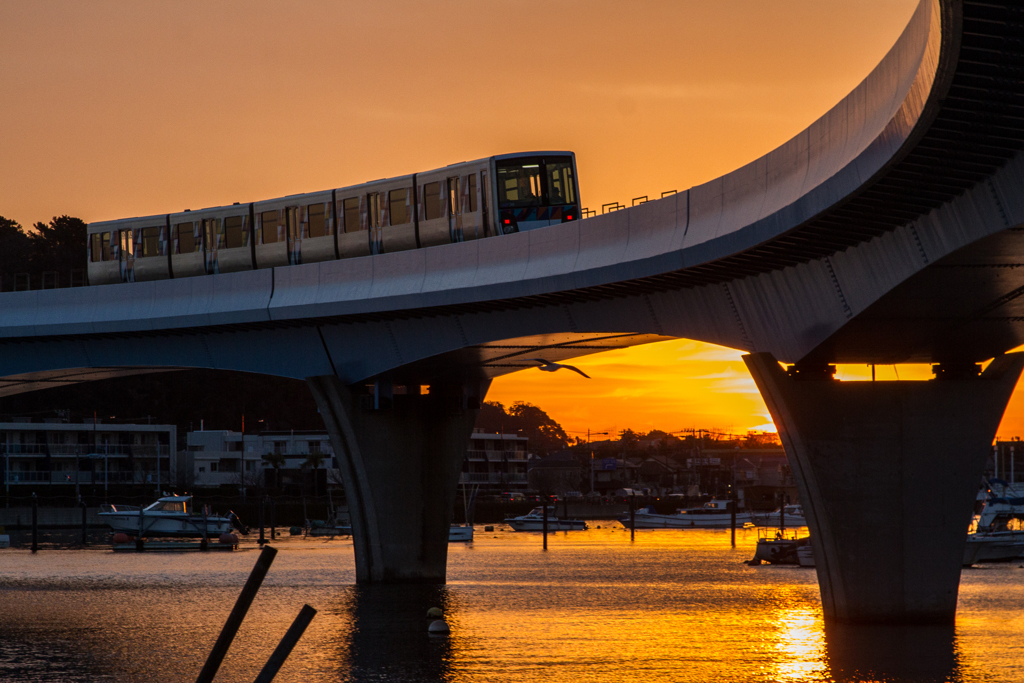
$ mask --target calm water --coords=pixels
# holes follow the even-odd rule
[[[320,610],[278,677],[277,681],[455,681],[1024,681],[1024,570],[1013,564],[964,571],[956,631],[939,629],[824,631],[814,570],[784,567],[747,567],[740,562],[752,556],[756,534],[739,533],[737,550],[729,549],[727,531],[640,531],[632,545],[627,530],[606,528],[552,536],[548,553],[541,552],[539,535],[478,531],[475,544],[450,546],[448,586],[356,589],[350,542],[285,538],[274,545],[281,550],[218,676],[217,682],[252,681],[303,603]],[[115,554],[107,550],[0,551],[0,681],[189,681],[195,678],[258,555],[253,545],[235,553]],[[430,606],[442,606],[453,631],[449,639],[427,636],[425,613]]]

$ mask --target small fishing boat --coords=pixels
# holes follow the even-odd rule
[[[760,529],[754,557],[749,563],[754,565],[764,563],[782,565],[790,565],[813,566],[813,555],[810,555],[810,565],[802,565],[800,553],[803,548],[810,548],[810,538],[806,536],[800,538],[795,532],[787,537],[784,529],[779,529],[772,534]]]
[[[207,536],[217,538],[222,534],[231,532],[232,527],[244,535],[248,531],[232,511],[226,516],[195,511],[191,503],[192,496],[174,496],[164,496],[146,507],[123,505],[109,505],[106,510],[99,512],[98,516],[109,525],[114,533],[124,533],[130,536],[143,537],[172,537],[191,538]]]
[[[544,507],[537,507],[525,515],[505,518],[505,523],[512,527],[514,531],[542,531],[544,524]],[[584,520],[560,519],[554,516],[553,508],[548,507],[547,530],[552,531],[584,530],[588,528]]]
[[[473,542],[474,530],[473,525],[456,525],[454,524],[450,526],[449,535],[449,542]]]
[[[729,508],[730,501],[715,499],[698,508],[679,509],[674,514],[659,514],[652,505],[635,512],[635,529],[681,528],[731,528],[733,516]],[[735,521],[737,527],[742,527],[753,522],[751,513],[736,512]],[[618,520],[627,528],[633,528],[634,522],[629,515]]]

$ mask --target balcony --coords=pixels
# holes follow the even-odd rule
[[[519,473],[515,474],[489,473],[460,473],[459,484],[521,484],[525,485],[527,482],[527,475]]]
[[[524,462],[528,459],[526,451],[507,450],[503,451],[495,450],[487,450],[469,449],[467,452],[467,459],[471,461],[485,462],[510,462],[515,461],[520,462]]]
[[[145,457],[168,457],[171,448],[167,445],[143,444],[103,444],[97,445],[83,444],[0,444],[0,456],[20,456],[29,455],[46,457],[48,451],[52,457],[86,456],[95,455]]]

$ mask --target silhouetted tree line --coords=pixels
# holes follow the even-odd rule
[[[501,402],[484,402],[476,422],[476,427],[490,433],[518,434],[529,438],[531,450],[542,456],[568,448],[569,439],[562,427],[538,406],[526,402],[516,401],[507,410]]]
[[[3,291],[80,286],[86,284],[87,248],[87,225],[81,219],[64,215],[52,219],[49,223],[38,222],[28,230],[15,221],[0,216],[0,287]]]

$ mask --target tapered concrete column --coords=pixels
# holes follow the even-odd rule
[[[427,395],[361,395],[332,375],[306,379],[324,420],[341,469],[353,530],[357,583],[445,583],[449,528],[462,466],[475,418],[490,382],[476,382],[465,385],[433,386]]]
[[[894,382],[839,382],[826,375],[805,379],[787,374],[769,353],[758,353],[743,357],[767,405],[784,444],[811,531],[825,620],[834,623],[950,623],[954,622],[962,557],[973,505],[992,440],[1024,364],[1024,353],[998,357],[980,377]]]

